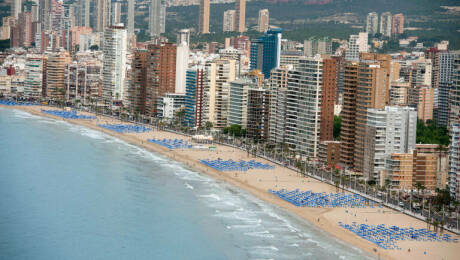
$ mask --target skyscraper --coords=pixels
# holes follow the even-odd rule
[[[200,0],[200,4],[199,9],[200,7],[199,20],[199,33],[204,34],[208,34],[210,31],[209,27],[210,15],[210,0]]]
[[[122,101],[125,96],[126,75],[127,49],[127,32],[124,26],[113,25],[105,29],[104,34],[103,55],[104,53],[103,76],[103,83],[102,88],[104,100],[109,102],[114,101]]]
[[[160,36],[163,31],[162,24],[164,24],[164,21],[162,21],[164,18],[162,2],[161,0],[151,0],[150,2],[149,17],[149,28],[150,36]]]
[[[365,32],[361,32],[357,35],[350,35],[350,39],[348,43],[348,47],[345,54],[345,59],[348,61],[358,61],[360,56],[359,53],[368,52],[368,34]]]
[[[234,81],[236,76],[236,61],[228,59],[220,59],[207,63],[206,65],[208,73],[209,93],[209,119],[213,124],[214,128],[222,129],[227,126],[228,112],[229,84],[229,82]]]
[[[282,29],[270,29],[265,34],[251,42],[250,59],[250,70],[260,70],[264,74],[265,78],[270,78],[270,71],[274,68],[279,67],[280,63],[281,45]]]
[[[307,40],[304,41],[304,55],[308,57],[312,57],[318,54],[332,54],[332,43],[329,37],[320,38],[312,37]]]
[[[239,32],[245,32],[246,30],[245,20],[246,12],[246,0],[236,0],[235,3],[236,18],[235,29]]]
[[[109,27],[111,24],[111,1],[109,0],[97,0],[97,18],[96,31],[100,32],[104,32],[105,28]]]
[[[46,82],[44,94],[44,97],[57,100],[63,100],[66,96],[65,73],[66,66],[71,60],[69,53],[66,51],[61,51],[57,52],[49,53],[46,68]]]
[[[235,25],[236,21],[235,10],[228,10],[224,12],[223,19],[223,32],[228,32],[235,31]]]
[[[360,62],[349,62],[345,64],[342,117],[341,142],[341,161],[344,165],[354,168],[357,172],[362,172],[363,166],[365,126],[367,115],[367,109],[372,108],[383,109],[389,100],[389,84],[390,66],[391,56],[382,54],[360,53]]]
[[[24,91],[24,96],[27,98],[38,99],[42,97],[43,79],[43,59],[42,55],[32,54],[27,54],[26,59],[25,68]]]
[[[49,29],[50,21],[50,11],[51,5],[50,0],[39,0],[39,1],[40,21],[42,29],[47,30]]]
[[[182,94],[186,92],[186,72],[188,67],[189,53],[189,46],[186,37],[183,38],[185,39],[181,39],[183,41],[177,42],[176,66],[176,74],[175,89],[175,93],[182,93]],[[178,36],[179,40],[181,38],[178,34]]]
[[[383,36],[390,37],[391,37],[392,29],[392,15],[390,12],[386,12],[381,14],[380,23],[380,32]]]
[[[147,81],[147,60],[148,54],[147,50],[143,49],[135,49],[133,52],[132,64],[131,65],[130,80],[129,87],[127,91],[126,104],[128,108],[131,113],[136,113],[145,114],[145,108]]]
[[[401,13],[394,15],[392,21],[392,34],[395,35],[403,34],[404,32],[404,15]]]
[[[198,66],[187,70],[186,75],[186,86],[185,109],[185,124],[189,127],[198,127],[203,126],[209,120],[208,116],[209,110],[208,99],[209,92],[207,88],[207,82],[206,78],[207,74],[205,68],[201,66]]]
[[[317,57],[300,58],[298,66],[294,69],[280,68],[273,70],[270,80],[271,95],[270,102],[271,106],[270,115],[270,138],[271,142],[279,144],[285,143],[294,151],[298,154],[310,157],[318,157],[319,145],[321,140],[333,140],[333,122],[336,81],[336,61],[332,59]]]
[[[112,9],[111,18],[112,24],[117,24],[121,23],[121,2],[116,1],[118,2],[112,2]]]
[[[175,83],[176,77],[176,60],[177,50],[176,45],[169,43],[157,43],[155,44],[149,44],[147,48],[148,52],[147,63],[147,80],[145,108],[145,114],[152,117],[156,117],[158,112],[158,99],[167,93],[174,93],[176,85]]]
[[[376,12],[372,12],[367,15],[366,24],[366,32],[369,34],[374,35],[379,32],[378,31],[379,24],[378,23],[378,15]]]
[[[11,6],[11,16],[12,16],[17,19],[18,19],[19,12],[20,13],[22,13],[22,0],[13,0]]]
[[[380,172],[386,169],[385,162],[393,153],[407,153],[415,149],[416,139],[417,113],[414,108],[393,106],[388,106],[382,109],[368,109],[367,114],[367,119],[365,125],[364,138],[364,146],[365,152],[363,160],[363,176],[368,180],[374,180],[378,183],[382,184],[380,176]]]
[[[132,36],[134,33],[135,22],[134,21],[134,6],[135,0],[128,0],[128,8],[127,21],[127,25],[128,37]]]
[[[267,31],[269,28],[269,10],[267,9],[261,9],[260,11],[259,9],[258,26],[258,31],[263,33]]]
[[[90,25],[90,0],[78,0],[78,6],[77,4],[78,12],[76,18],[77,18],[76,25],[78,26],[89,27]]]
[[[439,55],[439,72],[438,95],[437,106],[435,118],[437,126],[447,126],[449,119],[449,94],[453,86],[453,80],[452,76],[454,71],[454,65],[453,67],[454,60],[460,58],[460,52],[440,52]]]

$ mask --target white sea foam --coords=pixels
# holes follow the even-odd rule
[[[204,195],[200,195],[200,197],[205,198],[210,198],[215,200],[220,201],[221,199],[218,195],[214,194],[208,194]]]
[[[187,183],[185,183],[185,186],[189,189],[193,190],[194,188],[194,187]]]
[[[250,236],[264,238],[272,238],[276,237],[267,230],[263,230],[265,231],[253,232],[248,232],[244,233],[245,235]]]

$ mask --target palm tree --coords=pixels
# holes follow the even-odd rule
[[[428,232],[430,229],[430,225],[431,221],[430,217],[428,217],[426,218],[427,228]]]

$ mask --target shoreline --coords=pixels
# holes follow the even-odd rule
[[[414,259],[418,258],[429,259],[455,259],[460,252],[460,245],[453,243],[449,243],[409,241],[399,241],[399,246],[406,250],[385,250],[370,242],[342,228],[337,224],[337,220],[350,222],[364,223],[364,217],[368,224],[397,224],[401,225],[400,221],[411,227],[426,228],[426,223],[388,208],[376,209],[365,208],[361,209],[339,208],[319,208],[297,207],[269,193],[267,187],[278,189],[284,188],[306,190],[334,192],[335,186],[321,182],[309,177],[303,177],[296,172],[284,167],[277,165],[275,170],[271,170],[267,173],[262,170],[252,170],[248,173],[221,172],[206,166],[198,162],[197,157],[210,156],[222,157],[229,160],[226,156],[231,156],[236,158],[255,159],[264,163],[274,164],[260,157],[248,156],[245,151],[218,144],[213,144],[217,149],[215,154],[209,151],[193,151],[177,149],[173,150],[146,141],[147,137],[162,137],[189,139],[189,137],[169,132],[155,130],[148,133],[137,133],[121,134],[96,126],[100,121],[105,122],[119,123],[121,121],[100,115],[96,120],[65,119],[40,112],[42,106],[24,107],[9,107],[0,105],[0,107],[21,110],[37,116],[50,118],[81,126],[104,133],[151,152],[159,154],[169,159],[176,161],[193,170],[246,191],[261,200],[281,208],[309,223],[348,246],[357,248],[376,258],[391,259]],[[457,238],[457,235],[446,232]],[[350,214],[354,210],[354,218]],[[409,253],[406,248],[411,248]],[[428,251],[428,255],[423,254]]]

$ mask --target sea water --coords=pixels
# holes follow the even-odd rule
[[[369,259],[361,251],[346,245],[278,207],[264,203],[246,192],[191,170],[178,163],[129,144],[105,134],[61,121],[35,116],[22,111],[0,108],[0,259],[242,259]]]

